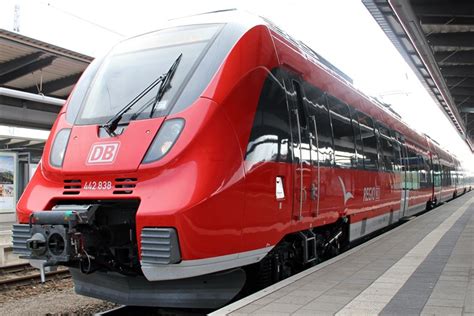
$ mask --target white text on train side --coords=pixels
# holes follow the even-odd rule
[[[363,201],[373,201],[380,200],[380,187],[378,186],[374,186],[376,187],[365,187],[363,190]]]

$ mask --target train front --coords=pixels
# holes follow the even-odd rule
[[[124,304],[171,307],[219,307],[239,292],[245,281],[244,272],[208,259],[232,256],[240,240],[239,213],[231,212],[243,206],[244,192],[240,179],[243,174],[240,162],[235,163],[238,146],[227,140],[215,144],[215,135],[232,134],[229,123],[213,101],[201,96],[241,33],[229,29],[222,22],[172,27],[129,39],[118,44],[102,59],[94,61],[83,75],[54,124],[39,167],[17,205],[18,224],[14,226],[14,249],[33,264],[47,266],[63,265],[70,267],[78,293]],[[227,207],[228,213],[222,214],[220,207],[229,198],[236,201],[234,206]],[[226,152],[215,158],[216,148],[227,146]],[[225,247],[216,246],[216,240],[220,241]]]

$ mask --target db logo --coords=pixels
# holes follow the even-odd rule
[[[114,161],[119,147],[118,141],[113,143],[105,143],[93,144],[90,151],[87,161],[87,164],[92,164],[111,163]]]

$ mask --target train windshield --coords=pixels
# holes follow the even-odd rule
[[[182,86],[190,75],[211,41],[217,34],[221,26],[215,24],[171,28],[158,31],[124,41],[115,46],[102,62],[91,80],[86,80],[90,85],[82,100],[80,109],[75,121],[76,124],[101,124],[105,123],[161,75],[166,72],[180,54],[183,55],[169,88],[155,107],[151,116],[150,114],[151,108],[145,105],[155,98],[159,85],[155,87],[145,95],[123,116],[122,121],[127,121],[132,117],[138,120],[153,117],[158,117],[166,115],[177,98]],[[82,87],[76,87],[79,92]]]

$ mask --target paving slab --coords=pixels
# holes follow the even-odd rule
[[[210,315],[284,315],[427,315],[467,315],[474,312],[474,193],[468,193],[364,243],[340,255],[216,311]]]

